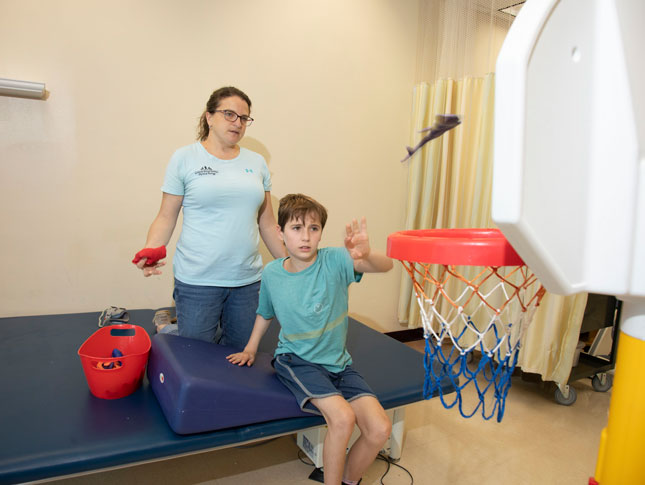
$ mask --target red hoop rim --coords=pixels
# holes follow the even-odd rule
[[[525,264],[521,258],[506,239],[499,229],[429,229],[427,230],[414,230],[400,231],[389,235],[387,243],[387,255],[392,258],[405,261],[435,264],[475,266],[521,266]]]

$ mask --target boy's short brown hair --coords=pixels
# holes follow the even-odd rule
[[[322,228],[324,228],[327,218],[327,213],[326,208],[314,199],[303,194],[288,194],[280,199],[278,214],[278,224],[283,231],[287,223],[293,219],[300,220],[304,222],[306,215],[311,213],[317,215],[320,221]]]

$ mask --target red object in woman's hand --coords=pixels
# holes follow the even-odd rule
[[[145,266],[154,266],[160,260],[166,257],[166,246],[161,246],[156,248],[145,248],[137,252],[132,262],[136,264],[142,259],[146,258]]]

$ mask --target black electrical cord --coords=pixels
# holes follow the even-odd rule
[[[387,466],[386,470],[380,479],[380,484],[385,485],[383,480],[390,470],[391,466],[395,466],[399,468],[407,473],[411,480],[410,485],[414,485],[414,480],[412,474],[405,468],[397,463],[392,459],[386,456],[379,453],[376,458],[386,462]],[[315,466],[313,462],[306,456],[302,450],[298,450],[298,459],[303,463],[310,466]]]
[[[410,485],[414,485],[414,480],[412,474],[405,468],[397,463],[392,459],[386,456],[379,453],[376,458],[384,461],[388,464],[385,473],[381,476],[380,483],[383,485],[385,485],[383,481],[385,477],[389,472],[392,465],[397,467],[406,472],[411,479]]]

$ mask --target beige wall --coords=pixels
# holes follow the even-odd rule
[[[45,82],[51,94],[47,102],[0,97],[0,204],[2,208],[0,266],[0,316],[71,312],[98,311],[110,305],[132,308],[155,308],[171,304],[171,269],[158,279],[144,279],[129,261],[145,240],[145,234],[159,206],[164,169],[175,148],[193,142],[196,122],[212,89],[231,83],[251,95],[255,121],[242,144],[265,155],[272,173],[274,201],[293,190],[313,195],[328,207],[330,216],[323,240],[324,245],[341,245],[345,222],[354,217],[366,215],[374,248],[385,250],[387,234],[403,228],[407,167],[399,163],[408,140],[419,6],[417,0],[250,0],[234,2],[217,0],[115,0],[108,2],[81,0],[0,0],[0,77]],[[382,330],[398,330],[396,311],[400,267],[386,275],[367,275],[362,283],[351,288],[350,313]]]

